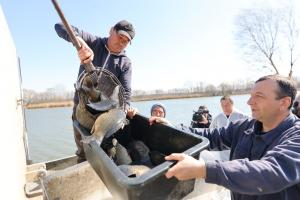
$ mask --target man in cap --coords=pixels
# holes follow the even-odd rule
[[[194,113],[192,118],[191,125],[189,125],[193,128],[209,128],[209,127],[211,123],[212,117],[208,110],[206,106],[202,105],[200,105],[198,111],[194,111]]]
[[[99,37],[91,34],[72,26],[75,34],[78,40],[82,47],[78,50],[78,55],[81,61],[81,64],[79,70],[79,76],[84,70],[84,64],[92,62],[95,67],[102,67],[111,72],[118,78],[124,88],[125,92],[125,108],[130,109],[131,88],[131,79],[132,73],[131,60],[127,57],[125,53],[125,49],[135,36],[135,30],[132,24],[126,20],[122,20],[114,25],[110,30],[108,37]],[[76,154],[78,157],[78,162],[86,161],[83,147],[81,142],[81,135],[74,129],[75,142],[78,148]],[[55,25],[55,29],[59,37],[71,42],[71,39],[68,34],[63,24],[59,23]],[[78,95],[76,91],[73,101],[74,103],[72,118],[74,120],[76,119],[75,114],[75,109],[79,101]]]
[[[154,104],[151,108],[151,116],[153,116],[165,118],[166,116],[166,111],[164,106],[160,103],[158,103]]]
[[[171,125],[169,121],[165,119],[166,115],[166,110],[162,103],[156,103],[152,105],[150,112],[151,115],[149,119],[151,121],[156,121],[158,123],[162,123]],[[136,115],[134,114],[138,113],[138,109],[132,107],[128,109],[128,113],[127,114],[130,119],[131,119]]]
[[[158,103],[154,104],[151,108],[150,112],[151,114],[151,118],[150,116],[149,121],[150,125],[151,125],[156,122],[157,123],[162,123],[166,125],[173,125],[165,118],[166,116],[166,110],[164,106],[160,103]]]

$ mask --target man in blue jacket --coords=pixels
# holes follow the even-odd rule
[[[125,55],[125,49],[135,36],[135,30],[132,24],[125,20],[122,20],[116,24],[111,28],[109,33],[109,37],[98,37],[72,26],[75,34],[78,40],[81,45],[81,49],[77,52],[82,64],[81,63],[79,70],[79,75],[85,70],[83,65],[92,61],[95,67],[102,67],[111,72],[118,78],[124,88],[125,92],[125,108],[130,109],[131,88],[131,77],[132,73],[131,62],[129,58]],[[81,142],[81,135],[74,128],[74,136],[76,144],[78,149],[76,153],[78,157],[78,162],[86,161],[83,147]],[[63,24],[59,23],[55,25],[55,29],[59,37],[61,37],[71,43],[71,39],[68,34]],[[75,110],[79,100],[77,92],[76,91],[74,98],[74,104],[72,118],[73,120],[76,119],[75,114]]]
[[[300,198],[300,121],[290,110],[296,94],[296,90],[295,85],[288,79],[275,74],[269,76],[265,76],[257,80],[251,92],[251,95],[247,103],[250,105],[253,119],[240,120],[235,122],[231,122],[227,128],[213,129],[195,129],[189,128],[190,132],[203,136],[209,139],[210,143],[210,149],[230,149],[230,161],[211,161],[197,160],[184,154],[172,154],[166,157],[166,160],[177,160],[177,164],[170,168],[166,174],[167,178],[175,177],[180,180],[196,178],[203,178],[206,182],[221,185],[231,190],[232,199],[237,200],[295,200]]]

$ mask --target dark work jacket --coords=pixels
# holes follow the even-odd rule
[[[78,28],[72,26],[74,31],[75,35],[80,36],[94,52],[94,58],[92,62],[95,67],[103,67],[113,73],[119,80],[124,88],[125,92],[125,99],[126,107],[130,106],[131,90],[131,80],[132,72],[131,63],[130,59],[126,56],[125,51],[121,52],[118,54],[114,54],[108,51],[107,44],[107,38],[102,38],[95,36],[91,34],[78,29]],[[70,42],[71,40],[63,24],[59,23],[55,25],[55,29],[59,37],[60,37]],[[77,93],[75,93],[74,100],[74,105],[78,104],[79,99]],[[79,74],[84,71],[84,66],[80,64]]]
[[[221,185],[232,191],[232,199],[237,200],[293,200],[300,199],[300,121],[295,115],[291,114],[273,130],[266,133],[261,133],[262,124],[254,119],[250,119],[238,121],[229,124],[228,128],[214,129],[197,129],[187,128],[191,132],[203,136],[209,139],[210,143],[210,148],[221,150],[230,148],[230,161],[206,161],[206,182]]]

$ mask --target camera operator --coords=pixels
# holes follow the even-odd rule
[[[206,106],[199,106],[199,107],[198,111],[194,112],[191,123],[191,127],[194,128],[209,128],[210,125],[212,120],[212,116],[210,115],[209,111]]]
[[[300,93],[296,98],[291,109],[293,114],[295,114],[299,119],[300,117]]]

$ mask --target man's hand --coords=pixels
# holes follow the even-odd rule
[[[207,124],[208,122],[207,116],[204,114],[202,114],[202,121],[200,121],[197,123],[203,124]]]
[[[94,53],[93,52],[81,37],[78,36],[76,37],[81,46],[81,47],[78,51],[78,55],[80,59],[82,64],[86,64],[91,63],[94,57]]]
[[[127,110],[127,116],[131,119],[135,116],[138,111],[138,109],[133,107],[129,107]]]
[[[152,124],[156,123],[160,123],[168,125],[172,125],[171,124],[167,119],[160,117],[153,116],[149,118],[149,122],[151,126]]]
[[[167,178],[170,178],[174,176],[179,180],[187,180],[195,178],[205,178],[206,176],[206,168],[205,163],[203,159],[197,160],[192,157],[182,153],[174,153],[170,155],[165,157],[166,160],[174,160],[178,161],[173,167],[168,170],[166,174],[165,174]]]

